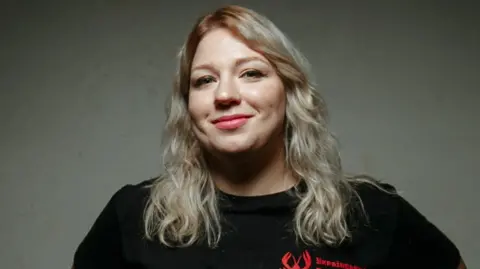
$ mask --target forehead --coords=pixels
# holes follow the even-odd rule
[[[216,29],[206,34],[199,43],[192,62],[192,66],[207,64],[215,64],[219,65],[223,64],[227,65],[232,63],[239,59],[253,57],[261,59],[267,62],[267,59],[260,53],[252,49],[242,41],[233,35],[227,29]]]

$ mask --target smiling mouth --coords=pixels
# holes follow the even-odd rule
[[[218,118],[212,121],[216,128],[224,130],[232,130],[237,129],[245,125],[252,116],[250,115],[236,114],[238,115],[233,115],[225,116]]]

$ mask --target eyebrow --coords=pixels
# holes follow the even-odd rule
[[[244,57],[236,59],[235,62],[234,66],[237,67],[246,63],[254,61],[259,61],[265,64],[270,65],[267,61],[257,56],[252,56],[250,57]],[[209,70],[213,69],[213,64],[209,63],[205,63],[207,64],[203,64],[192,67],[192,72],[195,70],[201,69],[205,69]]]

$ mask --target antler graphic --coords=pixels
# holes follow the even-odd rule
[[[302,253],[302,256],[297,259],[290,253],[292,252],[287,252],[282,258],[283,269],[306,269],[310,268],[311,264],[311,257],[307,250]],[[304,262],[304,266],[300,268],[300,262],[303,258]],[[289,262],[292,257],[293,261],[293,265],[290,265]]]
[[[296,265],[297,266],[299,265],[295,264],[294,265],[293,267],[290,266],[288,262],[289,262],[289,261],[292,256],[293,255],[289,252],[287,252],[282,258],[282,264],[284,265],[283,269],[294,269]]]
[[[310,268],[311,264],[311,257],[308,251],[305,250],[302,254],[305,264],[305,266],[301,269],[306,269]]]

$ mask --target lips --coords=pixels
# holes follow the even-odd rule
[[[253,116],[251,115],[240,114],[237,114],[233,115],[223,116],[212,121],[216,128],[223,130],[234,130],[239,128],[246,124],[248,120]]]
[[[234,114],[236,115],[232,115],[224,116],[220,117],[212,121],[213,125],[214,124],[221,122],[231,121],[241,119],[247,119],[253,116],[249,115],[243,114]]]

